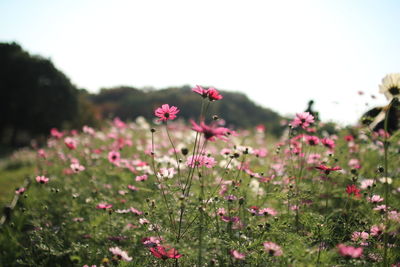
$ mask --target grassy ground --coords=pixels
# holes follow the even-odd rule
[[[10,203],[15,193],[15,189],[23,184],[24,179],[27,175],[31,174],[33,170],[33,166],[26,166],[16,169],[7,170],[3,169],[0,169],[0,208]]]

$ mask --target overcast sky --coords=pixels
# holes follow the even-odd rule
[[[304,110],[309,99],[314,99],[323,120],[332,120],[345,123],[354,123],[366,109],[365,103],[374,106],[386,103],[385,98],[378,93],[378,85],[386,74],[400,71],[400,1],[346,0],[318,1],[284,0],[266,1],[204,0],[200,1],[182,0],[105,1],[101,0],[86,1],[82,0],[49,1],[37,0],[1,0],[0,5],[0,41],[16,41],[31,53],[49,58],[79,87],[95,92],[104,87],[127,85],[138,87],[150,86],[158,88],[186,85],[210,85],[216,88],[243,92],[258,104],[285,114],[293,114]],[[377,100],[372,100],[371,94],[377,95]],[[358,95],[358,91],[364,91],[363,97]]]

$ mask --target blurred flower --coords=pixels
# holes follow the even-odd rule
[[[373,186],[374,182],[374,180],[372,179],[365,179],[361,181],[360,189],[361,188],[362,189],[369,189]]]
[[[137,176],[135,179],[135,181],[141,181],[139,182],[146,181],[148,179],[148,175],[144,174],[145,175]]]
[[[98,209],[102,209],[104,210],[112,208],[112,204],[105,203],[101,203],[97,205],[96,208]]]
[[[384,199],[378,195],[373,195],[373,196],[368,198],[368,201],[375,204],[383,201]]]
[[[78,173],[85,170],[85,167],[84,166],[79,164],[80,163],[74,163],[70,165],[71,170],[72,169],[74,173]]]
[[[323,138],[322,140],[321,138],[321,143],[326,147],[332,150],[335,148],[335,141],[332,139],[327,138]]]
[[[386,98],[390,101],[391,100],[395,97],[399,97],[400,95],[400,73],[394,73],[386,75],[382,80],[382,84],[378,87],[380,88],[379,92],[384,94]]]
[[[208,168],[211,168],[215,166],[217,162],[215,160],[213,157],[209,157],[200,155],[197,155],[188,157],[186,162],[187,166],[191,167],[192,168],[196,167],[200,167],[204,166]]]
[[[294,128],[299,126],[305,129],[311,125],[313,122],[314,124],[314,117],[308,112],[303,112],[301,113],[297,113],[295,118],[292,122],[291,124]]]
[[[360,161],[358,159],[352,158],[354,159],[350,159],[348,163],[348,166],[353,169],[360,169],[361,167]]]
[[[265,242],[263,243],[265,251],[271,256],[280,256],[284,253],[283,252],[280,246],[272,242]]]
[[[56,137],[54,138],[59,139],[63,137],[63,133],[58,131],[58,129],[56,128],[52,128],[50,131],[51,136]]]
[[[64,142],[67,147],[72,150],[76,149],[77,145],[77,141],[74,139],[70,137],[68,137],[64,139]]]
[[[343,244],[340,244],[337,246],[339,254],[345,257],[354,258],[358,258],[362,255],[363,249],[364,248],[356,248],[351,246],[347,246]]]
[[[43,184],[47,184],[49,182],[49,178],[48,178],[44,176],[37,176],[36,179],[37,182]]]
[[[132,257],[129,257],[126,251],[121,250],[119,247],[112,247],[114,248],[109,248],[109,251],[115,255],[118,260],[127,261],[131,261],[132,259]]]
[[[161,239],[157,237],[151,236],[150,237],[146,237],[141,240],[142,243],[147,247],[156,247],[156,246],[160,245],[161,241]]]
[[[190,121],[192,125],[192,129],[197,132],[205,134],[204,135],[205,139],[211,141],[215,141],[215,137],[216,138],[226,141],[229,139],[226,137],[230,132],[231,131],[227,128],[221,127],[215,127],[211,125],[209,126],[204,123],[204,121],[201,121],[199,126],[195,121],[191,120]]]
[[[233,257],[238,260],[242,260],[245,259],[245,254],[243,253],[238,252],[240,251],[235,250],[231,250],[230,252]]]
[[[331,171],[335,171],[342,170],[341,168],[337,166],[333,167],[330,167],[322,164],[316,167],[315,168],[320,170],[324,172],[327,176]]]
[[[308,145],[315,146],[313,145],[318,145],[320,140],[319,139],[317,136],[307,136],[309,135],[305,136],[305,139]]]
[[[382,234],[385,228],[384,225],[373,225],[370,230],[370,235],[373,236],[378,236]]]
[[[15,191],[16,194],[18,195],[22,195],[26,190],[26,188],[22,187],[21,188],[17,188]]]
[[[173,106],[170,107],[168,104],[163,104],[161,107],[156,109],[155,112],[155,116],[159,117],[158,121],[165,121],[172,120],[176,118],[176,114],[179,113],[179,109],[177,107]]]
[[[129,188],[127,189],[131,189],[129,190],[136,192],[134,191],[138,191],[138,190],[135,186],[131,185],[126,186]]]
[[[110,151],[108,154],[108,159],[110,163],[114,163],[119,161],[120,159],[120,153],[117,151]]]

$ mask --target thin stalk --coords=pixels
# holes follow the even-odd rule
[[[384,263],[383,261],[384,266],[388,266],[388,236],[387,229],[389,228],[388,211],[389,204],[388,195],[389,190],[388,175],[388,149],[390,144],[388,140],[388,119],[390,110],[392,106],[397,99],[395,97],[390,103],[386,111],[384,125],[384,167],[385,183],[384,187],[385,203],[386,208],[385,213],[385,224],[386,228],[384,236]]]
[[[157,177],[157,173],[155,165],[155,161],[154,156],[155,156],[154,149],[154,134],[152,130],[152,150],[151,154],[152,158],[152,167],[153,171],[161,190],[165,206],[166,206],[170,221],[172,227],[175,232],[176,232],[176,228],[175,221],[173,217],[173,213],[168,203],[164,189],[163,185],[162,185],[160,180],[158,176]]]
[[[180,167],[180,163],[179,161],[177,152],[174,144],[170,136],[167,123],[166,124],[166,130],[168,138],[174,151],[174,153],[176,161],[178,173],[178,178],[179,186],[182,186],[181,176]]]

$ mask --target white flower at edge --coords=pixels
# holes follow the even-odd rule
[[[400,96],[400,73],[393,73],[385,76],[382,80],[382,84],[379,86],[380,90],[379,92],[384,94],[389,101],[393,99],[392,98]]]

